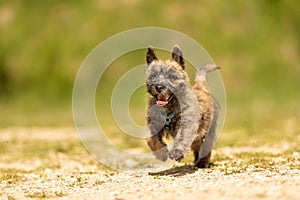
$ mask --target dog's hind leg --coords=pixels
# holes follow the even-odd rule
[[[210,166],[209,161],[210,163],[211,152],[211,150],[207,155],[199,159],[199,154],[198,156],[198,160],[195,162],[194,163],[195,166],[199,168],[209,168]]]

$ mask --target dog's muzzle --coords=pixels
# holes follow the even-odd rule
[[[157,98],[156,104],[160,106],[164,106],[168,104],[168,101],[170,96],[168,94],[164,93],[160,93],[156,95],[156,100]]]

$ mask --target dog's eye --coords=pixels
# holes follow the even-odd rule
[[[151,74],[149,77],[150,80],[152,80],[156,78],[157,76],[157,74]]]
[[[156,76],[155,78],[155,76],[151,76],[150,79],[151,81],[155,81]]]
[[[175,74],[171,74],[169,75],[169,79],[175,80],[173,79],[178,79],[178,76]]]

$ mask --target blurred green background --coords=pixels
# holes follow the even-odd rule
[[[150,1],[134,0],[69,1],[61,0],[0,0],[0,126],[73,126],[71,105],[72,99],[72,89],[76,74],[83,60],[95,46],[112,35],[133,28],[150,26],[170,28],[184,33],[198,41],[209,53],[217,64],[222,66],[221,73],[225,84],[227,95],[227,114],[224,132],[231,132],[236,134],[224,134],[224,141],[228,136],[228,143],[244,135],[255,138],[264,137],[293,138],[299,133],[298,122],[300,115],[299,103],[300,69],[300,2],[296,0],[233,0],[229,2],[218,0],[192,0],[188,1],[168,0],[164,1],[154,0]],[[140,57],[133,59],[122,59],[117,63],[120,68],[120,74],[134,64],[144,62],[144,52],[139,52]],[[111,86],[118,71],[114,68],[105,73],[102,91],[110,93]],[[132,111],[138,113],[136,117],[144,121],[144,111],[140,104],[136,106],[133,101]],[[136,99],[145,97],[145,90],[141,89],[135,94]],[[108,114],[108,110],[100,114],[104,116]]]

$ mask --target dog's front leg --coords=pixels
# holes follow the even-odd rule
[[[195,133],[197,130],[197,123],[195,124],[189,124],[190,126],[181,127],[176,136],[174,139],[173,147],[170,149],[169,154],[169,158],[174,160],[179,161],[183,159],[185,154],[187,153],[193,141],[195,134]]]
[[[163,140],[164,132],[163,134],[164,124],[165,124],[164,120],[160,117],[161,107],[154,105],[151,104],[151,100],[149,104],[153,106],[149,106],[147,121],[148,127],[150,131],[150,135],[147,139],[147,143],[157,160],[166,161],[168,158],[168,151],[166,143]]]
[[[167,145],[163,142],[162,137],[161,138],[162,133],[158,133],[158,134],[153,135],[147,138],[147,143],[156,158],[157,159],[162,161],[166,161],[168,158],[168,152]]]
[[[179,124],[176,125],[180,127],[174,139],[174,141],[172,149],[170,149],[169,154],[169,158],[174,160],[179,161],[182,159],[189,149],[197,132],[199,125],[200,120],[199,107],[196,96],[195,95],[191,90],[186,90],[186,93],[179,95],[178,95],[180,103],[181,108],[180,111],[180,115],[181,119]]]

